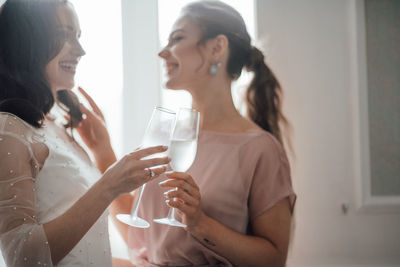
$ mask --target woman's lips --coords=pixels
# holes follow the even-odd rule
[[[61,61],[59,64],[59,65],[63,71],[73,74],[75,74],[78,61]]]
[[[177,69],[179,65],[175,63],[167,63],[166,65],[166,69],[169,76],[170,75]]]

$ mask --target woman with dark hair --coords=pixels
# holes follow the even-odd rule
[[[165,201],[171,207],[177,208],[180,218],[187,228],[172,227],[154,223],[146,231],[117,224],[128,243],[131,262],[140,266],[284,266],[288,249],[292,215],[295,199],[291,184],[289,165],[283,146],[281,127],[287,123],[281,112],[281,94],[279,82],[265,63],[263,53],[253,46],[241,15],[233,8],[219,1],[198,1],[185,6],[180,17],[175,23],[167,46],[158,54],[165,62],[168,77],[166,87],[173,90],[184,89],[192,95],[194,108],[201,113],[200,130],[196,160],[187,173],[174,172],[166,175],[168,179],[164,181],[160,179],[148,183],[139,213],[142,218],[163,218],[168,212],[168,205],[157,205]],[[247,100],[248,118],[242,117],[234,106],[231,94],[231,83],[239,77],[244,67],[255,75],[247,90]],[[132,200],[131,195],[125,195],[113,202],[111,213],[125,213],[129,211]]]
[[[93,110],[79,104],[76,97],[70,90],[74,84],[74,76],[78,62],[85,53],[79,43],[80,29],[76,14],[71,4],[65,0],[7,0],[0,9],[0,239],[1,251],[8,266],[112,266],[107,223],[107,206],[118,196],[131,191],[165,171],[164,167],[153,167],[170,162],[167,158],[144,160],[140,158],[165,150],[164,146],[135,151],[113,165],[116,160],[101,112],[91,98],[82,90]],[[75,140],[67,128],[75,128],[93,155],[96,164],[91,162],[89,156]],[[57,109],[55,102],[59,103],[62,109]],[[69,118],[67,123],[63,122],[64,116]],[[82,120],[82,111],[87,117]]]

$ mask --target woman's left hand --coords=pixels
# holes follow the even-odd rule
[[[95,155],[107,151],[112,150],[111,146],[110,137],[106,127],[104,117],[101,111],[93,99],[89,96],[87,92],[80,87],[79,88],[80,93],[85,97],[89,104],[92,110],[90,110],[82,104],[80,106],[81,111],[85,116],[79,125],[76,129],[83,141],[86,145]]]
[[[199,188],[193,179],[188,173],[178,172],[173,172],[166,174],[166,178],[171,178],[160,183],[159,183],[161,187],[165,188],[172,187],[173,189],[163,193],[167,200],[166,201],[169,206],[177,209],[182,215],[183,223],[187,225],[186,229],[190,232],[198,226],[205,215],[201,207],[201,197]]]

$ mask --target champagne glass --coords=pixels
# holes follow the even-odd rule
[[[141,148],[144,148],[161,145],[165,146],[169,146],[170,144],[171,131],[174,124],[175,118],[175,113],[167,109],[160,107],[155,107],[153,111],[152,115],[147,127],[141,144]],[[115,217],[122,222],[131,226],[142,228],[147,228],[151,225],[147,221],[137,216],[140,203],[146,184],[143,184],[140,189],[138,197],[134,207],[131,214],[119,214]],[[158,157],[164,157],[168,155],[168,151],[164,152],[158,153],[148,156],[142,159],[148,159]]]
[[[186,172],[190,167],[194,161],[196,155],[200,116],[199,112],[192,109],[185,108],[181,108],[178,112],[171,138],[171,142],[168,155],[171,159],[170,166],[175,171],[182,172]],[[175,219],[175,208],[170,208],[167,218],[156,219],[152,220],[157,223],[170,225],[171,226],[186,227],[186,225]]]

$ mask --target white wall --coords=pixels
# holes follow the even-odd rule
[[[294,135],[293,139],[297,158],[292,161],[292,171],[295,189],[298,195],[295,232],[288,266],[400,266],[400,214],[374,214],[362,213],[356,210],[357,175],[359,166],[354,135],[354,126],[358,123],[354,107],[355,103],[354,92],[358,91],[357,74],[355,68],[357,58],[354,43],[355,0],[258,0],[257,5],[258,35],[264,42],[262,46],[268,54],[267,60],[281,81],[285,94],[285,111],[294,128]],[[342,210],[342,204],[348,205],[348,213],[344,214]]]

